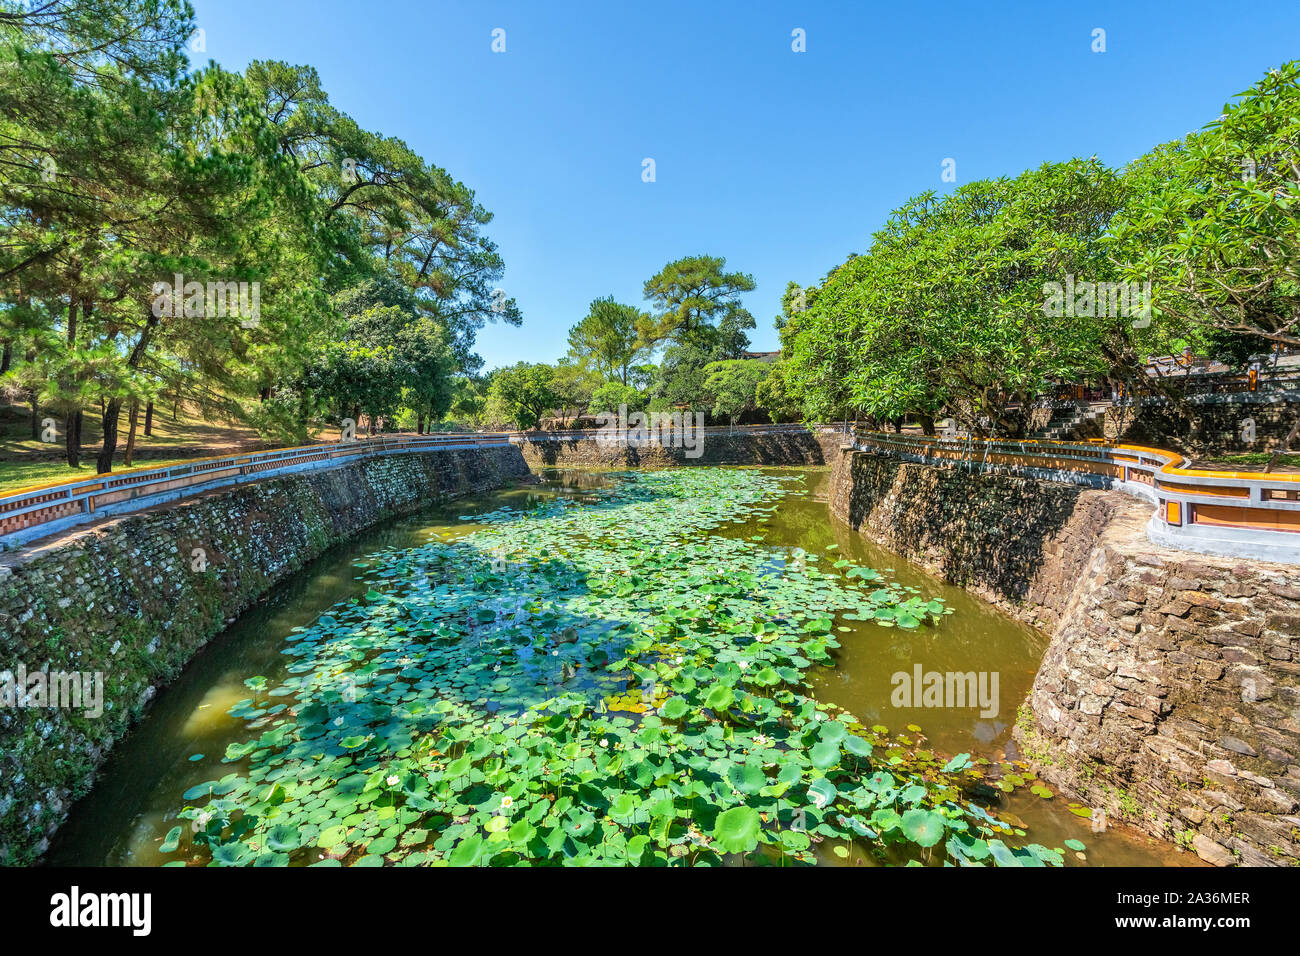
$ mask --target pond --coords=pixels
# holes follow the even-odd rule
[[[178,680],[159,694],[141,725],[115,749],[92,792],[75,806],[45,860],[53,865],[298,865],[623,863],[1125,865],[1189,865],[1197,858],[1120,827],[1095,834],[1081,809],[1052,794],[1019,765],[1010,732],[1045,647],[1045,637],[855,536],[827,517],[825,469],[700,469],[611,474],[546,470],[538,482],[454,502],[385,526],[335,549],[289,580],[200,653]],[[921,673],[977,672],[971,701],[937,701],[902,692]]]

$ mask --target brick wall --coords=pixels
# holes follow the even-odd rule
[[[926,466],[868,454],[844,452],[835,461],[829,495],[830,512],[862,535],[996,604],[1019,618],[1046,630],[1055,623],[1070,596],[1098,535],[1124,500],[1112,494],[1071,485],[1007,476],[973,476],[959,469]]]

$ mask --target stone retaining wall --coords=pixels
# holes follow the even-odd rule
[[[1098,536],[1125,499],[1109,492],[1090,490],[1074,485],[1008,476],[975,476],[955,468],[927,466],[874,455],[838,451],[831,481],[828,503],[832,514],[869,539],[996,604],[1016,617],[1047,631],[1056,623],[1074,588]]]
[[[1300,402],[1257,393],[1241,393],[1209,399],[1194,398],[1183,412],[1164,400],[1145,398],[1140,405],[1110,408],[1092,434],[1081,434],[1077,437],[1102,437],[1109,441],[1159,447],[1194,456],[1207,457],[1254,452],[1271,452],[1280,448],[1300,415]],[[1243,434],[1244,423],[1248,418],[1255,423],[1255,441],[1247,442]]]
[[[1138,502],[1122,509],[1100,535],[1036,676],[1018,738],[1042,768],[1043,776],[1088,805],[1194,850],[1213,864],[1300,865],[1300,585],[1300,568],[1218,559],[1153,547],[1144,540],[1149,508]]]
[[[74,710],[0,707],[0,864],[27,863],[44,851],[48,837],[62,821],[72,800],[86,791],[106,753],[140,715],[158,688],[176,676],[198,649],[274,585],[335,544],[391,516],[413,512],[438,500],[497,487],[529,472],[517,448],[505,447],[397,455],[230,488],[154,511],[141,512],[73,532],[51,543],[4,556],[0,568],[0,670],[101,672],[104,676],[104,713],[96,719]]]
[[[1050,643],[1016,727],[1016,739],[1040,772],[1060,793],[1152,834],[1185,846],[1213,864],[1300,865],[1300,568],[1191,554],[1153,546],[1144,535],[1152,506],[1116,493],[1009,476],[980,475],[846,451],[837,459],[831,480],[830,511],[859,533],[964,586],[1050,634]]]
[[[532,467],[597,467],[602,468],[665,467],[699,465],[820,465],[832,463],[844,438],[840,435],[817,435],[810,433],[781,433],[761,435],[729,435],[706,433],[698,457],[688,457],[684,448],[666,448],[656,444],[641,447],[603,444],[592,438],[524,438],[518,443],[525,460]]]

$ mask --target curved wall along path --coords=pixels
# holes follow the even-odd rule
[[[1050,482],[915,464],[844,449],[835,461],[830,496],[831,512],[861,534],[963,586],[1046,632],[1052,639],[1017,721],[1015,736],[1026,755],[1057,790],[1100,813],[1181,845],[1213,864],[1300,865],[1300,570],[1294,566],[1199,555],[1157,547],[1144,534],[1151,506],[1120,494]]]
[[[158,689],[179,673],[197,650],[279,582],[333,545],[391,516],[414,512],[438,500],[496,488],[529,472],[516,446],[398,455],[238,486],[86,528],[0,559],[0,715],[0,865],[30,862],[41,854],[75,798],[87,790],[107,752],[141,714]],[[15,676],[23,670],[103,675],[102,715],[90,716],[87,709],[16,706],[6,695],[5,670]]]

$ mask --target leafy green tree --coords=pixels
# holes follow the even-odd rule
[[[675,405],[692,406],[699,404],[704,398],[707,375],[705,369],[711,362],[725,360],[732,357],[716,349],[708,349],[695,344],[669,345],[665,350],[661,364],[657,368],[655,378],[650,390],[651,399],[661,399],[666,407]]]
[[[692,346],[712,351],[721,337],[725,350],[737,352],[749,346],[744,331],[755,327],[753,316],[740,304],[740,294],[755,290],[756,284],[752,276],[739,272],[725,273],[726,258],[698,254],[671,262],[644,284],[644,295],[659,311],[651,336],[655,341],[667,341],[680,346]],[[737,347],[738,336],[744,342]]]
[[[481,426],[484,422],[487,409],[487,379],[483,377],[458,375],[453,380],[452,402],[449,411],[452,420],[473,427]]]
[[[756,360],[728,360],[709,364],[705,368],[705,391],[712,403],[711,414],[715,417],[727,417],[732,426],[744,414],[758,409],[757,392],[759,386],[771,372],[772,364]]]
[[[971,427],[1015,435],[1025,432],[1029,403],[1055,380],[1075,381],[1132,365],[1131,316],[1050,311],[1047,293],[1050,283],[1108,281],[1116,274],[1102,238],[1125,193],[1115,174],[1093,159],[1046,165],[1015,178],[973,182],[942,198],[928,192],[900,208],[875,236],[869,253],[848,260],[818,288],[807,310],[793,315],[783,331],[791,380],[807,408],[820,416],[843,406],[889,421],[912,412],[931,431],[934,416],[946,409]]]
[[[1277,345],[1273,340],[1260,336],[1229,331],[1212,327],[1205,330],[1204,335],[1194,350],[1214,360],[1222,362],[1236,370],[1243,370],[1257,357],[1264,356],[1266,359]]]
[[[628,384],[639,391],[645,391],[651,388],[657,377],[659,370],[658,366],[651,363],[647,363],[634,366],[629,370]]]
[[[492,218],[467,188],[396,140],[366,131],[330,106],[313,69],[254,62],[243,76],[212,67],[191,74],[184,46],[193,29],[193,10],[182,0],[45,0],[34,4],[0,0],[0,200],[6,241],[0,244],[0,376],[30,396],[34,429],[39,408],[63,414],[69,464],[79,464],[82,408],[97,401],[103,410],[102,472],[114,461],[121,409],[131,403],[131,449],[140,407],[162,392],[191,396],[265,429],[301,437],[319,415],[363,406],[374,418],[412,409],[419,424],[443,417],[454,400],[453,368],[471,375],[482,363],[472,352],[476,331],[487,321],[520,322],[516,304],[496,286],[504,266],[483,230]],[[257,316],[212,314],[212,287],[252,286],[260,305]],[[406,299],[352,307],[329,296],[387,278],[398,283]],[[155,288],[176,278],[185,290],[175,297]]]
[[[1293,346],[1300,343],[1300,62],[1296,60],[1271,71],[1235,102],[1225,105],[1221,118],[1184,140],[1156,148],[1124,171],[1131,199],[1112,227],[1115,253],[1129,280],[1154,280],[1157,316],[1263,338]]]
[[[520,362],[514,365],[498,369],[492,373],[488,393],[489,415],[498,420],[512,423],[521,430],[535,428],[547,410],[554,408],[560,400],[554,389],[554,368],[543,363]]]
[[[716,326],[705,326],[688,336],[679,336],[669,340],[649,389],[651,399],[659,399],[665,408],[673,406],[694,406],[705,400],[707,375],[705,368],[709,363],[740,359],[749,345],[749,340],[742,326],[749,314],[740,310],[725,310]],[[753,327],[753,319],[748,317],[748,327]]]
[[[645,410],[645,397],[643,393],[632,387],[616,381],[601,384],[593,393],[589,405],[590,414],[609,413],[617,414],[621,406],[626,406],[627,412],[641,411]]]
[[[343,338],[326,346],[313,368],[307,384],[341,417],[359,418],[362,413],[369,415],[372,427],[380,419],[392,420],[403,407],[417,416],[417,430],[423,433],[425,421],[440,421],[453,403],[456,362],[446,328],[423,313],[410,290],[394,279],[371,280],[337,294],[332,304],[347,324]]]
[[[650,316],[634,306],[618,303],[611,297],[597,298],[591,303],[587,316],[569,330],[568,339],[571,356],[597,370],[605,379],[615,379],[628,386],[630,373],[638,361],[648,354],[651,345],[646,337],[654,334]]]
[[[774,320],[774,326],[779,333],[794,315],[805,310],[815,297],[816,289],[804,287],[793,281],[789,281],[782,297],[782,311]]]
[[[402,141],[368,132],[330,104],[313,67],[258,61],[245,71],[268,119],[276,128],[280,149],[310,181],[322,206],[322,228],[346,260],[343,268],[362,275],[380,270],[400,280],[413,292],[422,312],[445,325],[462,372],[476,372],[483,362],[472,352],[477,332],[490,320],[519,326],[522,320],[516,302],[497,286],[505,267],[494,243],[482,232],[493,216],[477,202],[472,191],[414,153]]]
[[[837,321],[849,310],[855,284],[852,277],[845,276],[832,287],[831,295],[820,309],[805,309],[789,312],[780,330],[783,358],[782,378],[786,389],[812,419],[822,422],[846,416],[854,406],[849,381],[850,372],[855,364],[858,344],[854,329],[856,321]],[[831,272],[817,292],[831,284],[831,278],[846,265]],[[806,289],[805,293],[811,304],[813,289]]]
[[[309,371],[307,381],[317,392],[327,395],[338,404],[341,412],[339,419],[350,418],[359,424],[363,414],[369,416],[370,431],[374,433],[379,420],[397,415],[402,403],[402,387],[396,373],[397,363],[392,345],[376,345],[349,339],[329,344],[316,364]]]
[[[79,463],[81,407],[98,398],[102,406],[104,443],[96,464],[102,473],[112,466],[121,407],[151,393],[164,372],[235,387],[259,341],[283,332],[286,343],[302,337],[281,326],[315,314],[302,308],[303,295],[276,295],[275,289],[311,290],[311,283],[271,282],[262,308],[264,327],[214,319],[200,303],[160,312],[154,284],[181,275],[183,284],[266,280],[275,261],[268,223],[271,209],[294,207],[293,176],[276,161],[273,141],[237,76],[215,67],[187,76],[182,44],[193,24],[187,3],[148,2],[132,7],[112,0],[71,0],[46,4],[17,16],[6,3],[0,57],[15,69],[0,71],[0,153],[19,159],[0,176],[0,198],[14,227],[0,259],[0,268],[18,287],[18,314],[34,315],[28,304],[40,301],[56,335],[34,336],[35,353],[24,377],[44,382],[33,398],[64,410],[69,465]]]
[[[160,169],[154,155],[166,145],[161,117],[181,111],[189,92],[178,77],[186,62],[181,45],[190,28],[193,13],[182,3],[131,3],[112,0],[54,0],[37,5],[0,1],[0,207],[4,209],[5,242],[0,245],[0,273],[11,305],[0,319],[0,338],[9,346],[21,336],[27,368],[15,369],[11,349],[4,370],[29,390],[34,411],[42,403],[64,414],[69,465],[79,464],[81,406],[106,368],[107,348],[98,338],[103,310],[100,280],[122,275],[103,266],[123,246],[113,238],[148,212],[148,200]],[[107,295],[122,298],[120,287]]]
[[[769,416],[772,422],[796,422],[802,417],[803,411],[797,396],[787,377],[787,365],[782,361],[770,365],[768,374],[758,382],[755,392],[755,405]]]
[[[567,420],[581,413],[591,400],[593,393],[604,381],[603,376],[598,372],[565,356],[552,367],[551,387],[555,400],[554,406],[562,420]]]
[[[425,316],[421,316],[402,329],[397,338],[397,353],[399,357],[400,374],[405,387],[403,404],[417,415],[417,432],[425,433],[426,422],[431,424],[443,420],[450,409],[455,396],[454,376],[458,366],[449,333],[445,326]]]

